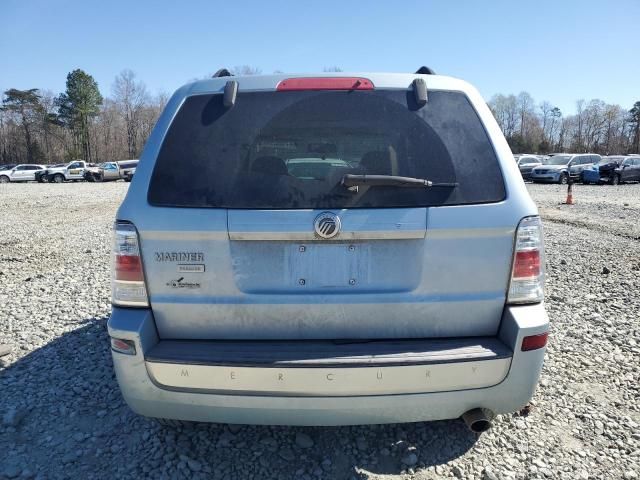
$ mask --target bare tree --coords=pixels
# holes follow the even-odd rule
[[[527,118],[533,118],[532,111],[534,103],[533,99],[528,92],[519,92],[517,99],[518,107],[520,118],[520,136],[524,138],[526,123]]]
[[[553,146],[556,139],[555,135],[556,133],[556,128],[559,124],[561,120],[562,114],[561,110],[557,107],[554,107],[551,111],[550,115],[551,115],[550,123],[549,127],[548,138],[549,143],[553,150]]]
[[[553,106],[547,101],[543,101],[539,106],[541,114],[542,125],[542,129],[545,140],[551,137],[548,134],[548,126],[551,124]]]
[[[573,143],[573,147],[576,152],[583,152],[584,150],[583,134],[584,120],[584,108],[585,100],[581,99],[576,101],[575,130],[576,128]]]
[[[163,92],[156,95],[144,109],[142,113],[142,119],[141,134],[145,142],[150,135],[152,130],[155,125],[157,120],[164,109],[168,100],[168,95]]]
[[[245,76],[258,75],[262,73],[262,71],[260,68],[248,65],[239,65],[241,66],[236,66],[231,69],[231,73],[237,76]]]
[[[518,112],[516,98],[514,95],[504,96],[506,95],[497,94],[490,100],[489,105],[501,128],[506,137],[512,137],[516,130],[518,119]]]
[[[138,154],[138,136],[141,126],[141,120],[142,112],[148,100],[148,94],[144,83],[136,81],[134,72],[130,70],[126,69],[117,76],[113,85],[113,97],[119,111],[125,122],[127,135],[127,140],[128,154],[130,158],[135,158]]]

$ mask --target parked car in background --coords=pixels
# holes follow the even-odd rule
[[[84,180],[84,172],[89,167],[95,167],[95,164],[88,163],[82,160],[75,160],[60,167],[49,169],[47,174],[50,182],[58,183],[62,183],[66,181],[73,181]]]
[[[462,417],[474,433],[488,429],[493,413],[514,412],[531,399],[542,367],[549,323],[543,304],[544,260],[541,222],[500,129],[478,91],[466,82],[420,69],[418,74],[364,74],[356,77],[338,73],[290,77],[283,75],[213,78],[179,88],[168,103],[144,149],[144,161],[116,215],[112,260],[112,312],[108,324],[114,368],[123,397],[136,413],[156,418],[229,423],[327,425],[420,421]]]
[[[564,184],[568,183],[570,177],[574,181],[581,180],[583,170],[589,168],[593,165],[600,162],[602,156],[594,154],[558,154],[549,158],[544,165],[533,168],[531,172],[531,179],[535,182],[547,182]]]
[[[518,166],[523,179],[528,180],[531,176],[531,172],[533,168],[538,166],[543,165],[546,160],[536,155],[520,155],[517,161]]]
[[[633,181],[640,181],[640,155],[627,156],[618,168],[614,172],[613,184],[615,185],[626,182]]]
[[[19,182],[35,181],[35,173],[45,168],[41,165],[31,164],[22,164],[16,166],[10,170],[6,170],[0,171],[0,183]]]
[[[587,169],[584,169],[582,173],[582,182],[585,184],[598,184],[605,183],[614,184],[615,180],[615,171],[622,163],[626,156],[603,156],[600,162]]]
[[[14,168],[18,164],[3,164],[5,165],[0,165],[0,171],[6,170],[10,170]]]
[[[41,183],[48,182],[50,181],[49,172],[53,169],[58,169],[65,166],[65,163],[59,163],[61,164],[49,165],[45,166],[43,170],[36,172],[35,176],[35,180]]]
[[[137,159],[128,160],[120,161],[118,163],[121,173],[123,177],[126,182],[131,182],[132,178],[135,173],[139,160]]]
[[[84,180],[91,182],[101,182],[114,181],[120,179],[120,173],[116,162],[105,162],[98,164],[94,167],[85,169]]]
[[[105,162],[100,164],[92,168],[88,168],[85,172],[84,176],[85,180],[95,182],[104,182],[120,180],[130,181],[137,166],[139,160],[123,160],[125,161]]]

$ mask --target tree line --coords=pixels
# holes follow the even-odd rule
[[[123,70],[114,80],[109,97],[103,97],[94,78],[78,68],[67,75],[65,91],[57,95],[50,91],[34,88],[25,90],[13,89],[5,90],[0,108],[0,164],[15,163],[59,163],[79,158],[92,162],[110,161],[138,157],[168,99],[165,93],[152,95],[131,70]],[[618,105],[611,105],[599,100],[577,100],[575,114],[565,116],[559,108],[546,101],[538,103],[525,91],[517,95],[494,95],[489,102],[489,106],[514,153],[589,152],[605,154],[640,153],[640,100],[627,110]],[[261,69],[245,65],[233,68],[235,74],[259,74]],[[323,71],[341,71],[340,67],[325,67]]]
[[[103,97],[94,78],[78,68],[67,75],[65,91],[57,95],[50,91],[35,88],[24,90],[12,88],[5,91],[0,108],[0,164],[19,163],[53,164],[76,159],[98,162],[137,158],[168,99],[167,94],[152,95],[131,70],[124,70],[114,79],[110,96]]]
[[[168,99],[168,95],[163,93],[152,95],[131,70],[123,70],[113,81],[110,96],[104,97],[100,91],[94,77],[78,68],[67,75],[65,91],[57,95],[50,91],[34,88],[25,90],[13,89],[5,90],[0,107],[0,164],[27,163],[50,164],[80,159],[95,163],[134,158],[138,157]],[[261,69],[248,65],[239,65],[230,70],[235,75],[255,75],[261,73]],[[324,67],[324,71],[342,71],[338,66]],[[203,78],[211,78],[210,74]]]
[[[628,111],[619,105],[608,104],[598,99],[577,101],[575,114],[565,116],[561,110],[547,101],[536,103],[529,93],[523,91],[517,95],[494,95],[488,103],[491,110],[514,153],[541,153],[562,152],[611,154],[640,153],[640,101],[635,102]]]

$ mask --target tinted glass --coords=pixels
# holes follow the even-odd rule
[[[567,155],[557,155],[552,157],[551,157],[547,163],[547,165],[567,165],[570,160],[571,160],[571,156]]]
[[[534,164],[541,163],[540,160],[534,157],[526,157],[520,159],[520,165]]]
[[[244,93],[238,94],[236,105],[230,109],[223,108],[221,95],[204,95],[187,98],[167,133],[153,172],[148,197],[150,204],[168,206],[240,208],[347,208],[423,206],[494,202],[504,199],[505,193],[500,167],[488,137],[474,109],[462,93],[430,91],[427,105],[416,110],[411,92],[378,90],[367,92],[320,91]],[[424,178],[437,182],[458,182],[458,188],[430,188],[360,187],[356,193],[340,185],[345,174],[378,174]]]
[[[600,158],[599,164],[606,164],[614,162],[620,164],[624,157],[614,156],[605,156]]]

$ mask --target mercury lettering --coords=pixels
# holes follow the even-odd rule
[[[155,252],[155,260],[158,262],[204,262],[204,254],[200,252]]]

